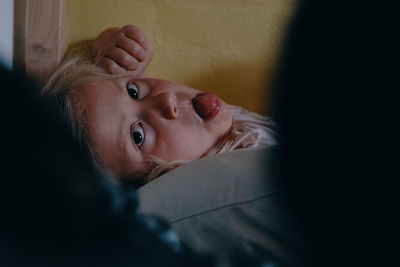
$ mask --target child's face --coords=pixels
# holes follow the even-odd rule
[[[209,151],[221,137],[225,135],[232,125],[232,116],[230,108],[221,100],[212,94],[199,95],[200,91],[178,84],[167,81],[151,78],[133,79],[129,77],[123,77],[88,83],[78,91],[76,106],[83,119],[91,144],[104,163],[106,168],[121,178],[131,177],[145,173],[150,168],[148,158],[152,155],[162,159],[167,162],[178,160],[188,161],[199,158]]]

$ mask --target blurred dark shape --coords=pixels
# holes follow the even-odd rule
[[[394,108],[396,98],[393,94],[400,88],[398,78],[398,61],[393,60],[399,47],[393,46],[398,30],[398,15],[392,14],[396,10],[392,5],[368,1],[332,1],[307,0],[299,2],[297,13],[292,22],[282,55],[281,65],[275,81],[274,117],[281,129],[281,147],[280,164],[276,167],[288,190],[289,201],[298,223],[306,229],[307,237],[303,244],[309,245],[312,253],[306,266],[360,266],[369,265],[384,266],[395,254],[388,240],[397,227],[394,223],[394,211],[398,210],[392,185],[395,167],[396,156],[392,152],[398,136],[394,135],[399,113]]]

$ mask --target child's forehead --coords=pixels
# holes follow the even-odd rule
[[[117,90],[123,87],[124,89],[126,83],[123,78],[107,77],[103,77],[105,78],[100,78],[89,81],[81,84],[77,90],[73,93],[81,98],[89,96],[92,96],[105,93],[106,94],[110,94],[114,90],[112,89]]]
[[[118,77],[110,76],[106,76],[104,77],[98,77],[90,82],[89,81],[86,85],[87,87],[96,86],[101,86],[104,84],[110,85],[113,84],[117,85],[124,81],[129,79],[129,77]]]

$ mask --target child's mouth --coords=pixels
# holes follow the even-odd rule
[[[199,116],[205,121],[207,121],[213,119],[219,112],[221,104],[221,101],[216,94],[210,93],[202,93],[198,95],[192,100],[192,101],[194,108],[194,109]]]

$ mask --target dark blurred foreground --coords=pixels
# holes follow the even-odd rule
[[[274,113],[281,130],[281,158],[278,170],[290,196],[290,203],[299,223],[306,228],[313,253],[313,266],[386,266],[398,262],[397,243],[398,222],[395,218],[398,211],[398,187],[394,185],[398,177],[398,137],[399,108],[397,93],[399,89],[399,44],[397,40],[399,24],[398,8],[389,1],[336,1],[304,0],[299,2],[298,11],[292,22],[283,52],[281,64],[275,83],[276,95]]]

